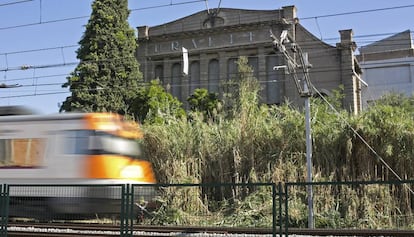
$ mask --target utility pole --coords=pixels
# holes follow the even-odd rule
[[[302,51],[298,44],[289,35],[288,30],[283,30],[279,39],[276,38],[272,32],[270,32],[273,43],[274,50],[283,54],[287,65],[276,66],[272,69],[277,70],[281,68],[285,69],[286,74],[290,74],[297,88],[299,95],[305,99],[305,116],[306,138],[307,183],[312,183],[312,141],[311,132],[310,109],[310,98],[312,95],[312,87],[309,76],[309,70],[312,66],[308,61],[307,54],[302,52]],[[307,185],[308,201],[308,209],[309,213],[308,218],[308,228],[314,228],[313,199],[313,192],[312,185]],[[302,78],[299,80],[297,69],[301,69]],[[286,50],[288,43],[289,45],[290,51]],[[299,59],[297,63],[297,58]]]

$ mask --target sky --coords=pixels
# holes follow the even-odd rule
[[[41,114],[51,114],[59,112],[59,106],[69,94],[68,89],[60,87],[76,66],[76,51],[79,47],[78,43],[83,34],[91,12],[92,0],[0,0],[0,84],[19,85],[19,87],[7,89],[0,88],[0,106],[15,105],[23,105]],[[129,18],[130,26],[134,28],[146,25],[151,27],[169,22],[209,8],[231,8],[273,10],[292,5],[297,6],[297,15],[301,24],[318,38],[329,44],[335,45],[339,40],[339,30],[352,29],[354,33],[354,39],[358,47],[368,44],[406,30],[414,30],[414,2],[410,0],[348,0],[344,1],[338,0],[129,0],[129,7],[131,11]]]

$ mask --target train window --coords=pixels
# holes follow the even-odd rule
[[[136,140],[119,137],[108,133],[98,131],[86,130],[65,130],[65,136],[64,149],[66,154],[79,154],[100,155],[107,154],[120,155],[132,157],[138,157],[142,155],[142,150],[141,146]]]
[[[17,139],[0,139],[0,167],[11,166],[33,167],[40,166],[44,159],[46,149],[46,140],[41,138],[21,138]]]
[[[68,130],[66,131],[65,132],[65,140],[64,144],[65,148],[64,149],[66,154],[87,154],[89,153],[88,149],[88,145],[90,134],[91,136],[92,131],[88,130]]]
[[[133,157],[137,157],[142,154],[142,150],[140,145],[137,141],[116,136],[107,133],[101,132],[96,132],[95,136],[91,137],[89,141],[89,150],[96,154],[113,154],[129,156]]]

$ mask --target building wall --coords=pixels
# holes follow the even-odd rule
[[[341,37],[341,41],[337,47],[326,44],[315,37],[299,24],[294,6],[290,6],[275,10],[252,10],[230,9],[211,10],[210,14],[204,11],[161,25],[153,27],[143,26],[138,28],[138,44],[137,57],[146,81],[159,78],[168,91],[185,103],[186,99],[195,88],[206,88],[211,92],[216,92],[222,95],[228,91],[228,81],[234,79],[234,75],[237,70],[235,62],[239,56],[247,56],[257,78],[262,86],[261,97],[263,103],[272,104],[281,104],[287,99],[299,105],[304,104],[290,75],[286,75],[284,70],[273,70],[273,66],[284,65],[285,61],[281,54],[275,53],[270,36],[270,30],[277,36],[286,29],[294,40],[308,53],[310,62],[313,66],[310,70],[311,80],[319,91],[330,91],[338,88],[339,84],[344,84],[348,94],[343,105],[353,111],[358,111],[354,101],[357,96],[353,93],[359,93],[354,82],[353,74],[354,60],[354,43],[352,39],[352,31],[345,31]],[[182,46],[189,50],[189,75],[182,75]]]
[[[414,90],[414,50],[412,42],[411,32],[408,30],[362,47],[359,49],[360,53],[358,57],[362,71],[362,79],[369,85],[363,87],[362,96],[362,104],[364,109],[368,107],[370,103],[374,102],[386,94],[393,93],[401,93],[412,97]]]
[[[361,63],[361,67],[363,68],[363,78],[367,83],[369,87],[364,87],[363,94],[363,108],[367,108],[369,104],[378,99],[382,96],[389,93],[401,93],[409,96],[413,95],[414,89],[414,84],[413,80],[414,76],[414,57],[408,57],[404,58],[390,59],[385,60],[367,61]]]

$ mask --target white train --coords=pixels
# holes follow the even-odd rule
[[[122,191],[121,184],[156,184],[156,179],[150,162],[142,158],[142,152],[141,143],[143,135],[137,123],[124,121],[121,115],[109,113],[66,113],[53,115],[22,115],[0,116],[0,182],[9,186],[10,205],[24,204],[28,199],[32,203],[36,201],[47,207],[49,211],[56,213],[68,213],[118,212]],[[136,199],[147,202],[155,195],[154,186],[148,185],[141,187],[136,187],[134,193]],[[11,212],[21,210],[21,208],[11,208]]]

